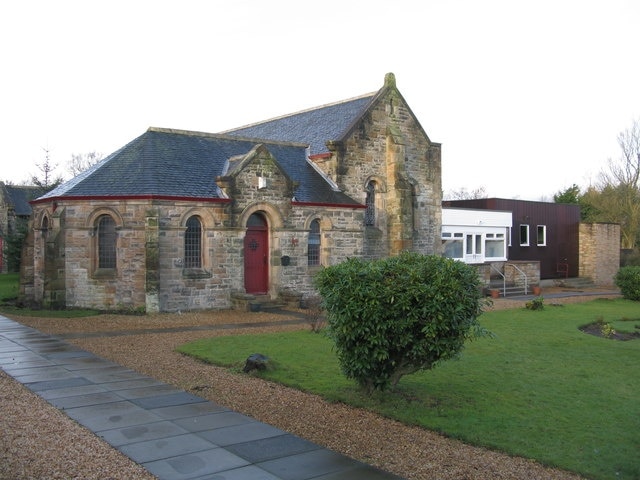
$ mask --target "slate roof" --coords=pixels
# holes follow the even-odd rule
[[[23,216],[27,217],[31,215],[32,209],[29,201],[36,197],[37,193],[41,191],[38,187],[26,186],[4,185],[4,187],[8,197],[8,202],[13,206],[14,212],[17,216]]]
[[[289,177],[298,184],[293,199],[299,202],[338,205],[361,205],[341,192],[318,170],[308,161],[308,156],[328,152],[327,141],[342,139],[364,113],[379,92],[375,92],[355,98],[318,107],[216,134],[152,128],[122,148],[84,172],[37,199],[41,201],[64,197],[90,198],[101,197],[158,197],[212,199],[223,199],[224,195],[215,182],[216,177],[224,174],[232,157],[246,154],[258,144],[264,144]]]
[[[145,133],[78,176],[39,198],[41,200],[63,197],[128,197],[143,196],[209,199],[224,199],[223,193],[215,183],[216,178],[224,173],[228,160],[235,156],[245,155],[258,143],[263,143],[292,180],[300,184],[294,192],[296,201],[303,202],[348,205],[358,205],[350,197],[334,189],[308,162],[306,145],[291,143],[263,142],[215,134],[151,128]]]
[[[375,92],[355,98],[302,111],[222,132],[221,134],[254,138],[305,143],[310,145],[311,156],[328,152],[326,145],[327,141],[341,139],[354,123],[365,111],[377,93]]]

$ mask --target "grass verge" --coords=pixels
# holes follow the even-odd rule
[[[14,305],[19,293],[19,273],[0,274],[0,313],[4,313],[22,316],[59,318],[75,318],[96,315],[100,313],[99,311],[90,309],[74,309],[52,310],[37,310],[19,307]]]
[[[9,273],[7,274],[0,274],[0,304],[9,300],[16,299],[18,295],[19,285],[19,273]]]
[[[640,479],[640,405],[637,398],[640,391],[640,376],[636,374],[640,359],[640,340],[616,341],[583,333],[578,327],[601,319],[609,323],[640,316],[640,303],[621,299],[611,300],[601,299],[585,303],[562,306],[550,306],[538,311],[519,309],[489,312],[482,316],[482,324],[495,334],[495,338],[484,338],[468,344],[459,360],[444,363],[434,370],[404,377],[395,391],[365,396],[353,383],[342,376],[330,341],[326,336],[305,331],[286,333],[224,337],[200,340],[180,347],[179,351],[212,363],[240,369],[249,354],[259,352],[272,358],[273,367],[260,374],[264,378],[318,394],[331,401],[339,401],[372,410],[388,417],[427,428],[467,442],[538,460],[545,464],[570,470],[595,479]]]

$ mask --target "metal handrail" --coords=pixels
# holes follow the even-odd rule
[[[503,285],[502,292],[503,296],[506,296],[506,276],[492,264],[489,264],[492,270],[493,270],[501,276],[503,280]]]
[[[510,266],[512,267],[521,274],[524,279],[524,294],[527,295],[528,293],[528,279],[526,273],[515,265],[515,264],[506,263],[505,266]]]
[[[557,262],[557,266],[556,269],[558,274],[564,274],[565,279],[568,278],[569,266],[570,265],[566,262]]]

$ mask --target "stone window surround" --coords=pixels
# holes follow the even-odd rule
[[[117,210],[107,207],[103,207],[95,210],[88,216],[86,225],[88,229],[91,240],[89,243],[91,263],[91,277],[98,279],[112,279],[117,276],[118,268],[118,258],[117,253],[119,245],[119,236],[118,232],[123,228],[123,219]],[[99,263],[99,250],[98,223],[103,216],[107,215],[114,221],[115,227],[115,268],[100,268]]]

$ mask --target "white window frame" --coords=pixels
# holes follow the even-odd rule
[[[459,252],[461,256],[457,257],[447,257],[457,260],[463,261],[466,263],[475,263],[468,258],[469,248],[469,241],[478,241],[478,236],[481,236],[481,249],[477,254],[481,262],[490,261],[507,261],[508,246],[507,241],[509,236],[507,228],[486,228],[444,227],[441,238],[444,247],[445,242],[460,242]],[[487,247],[488,242],[499,242],[503,245],[501,255],[493,257],[487,255],[489,249]],[[478,249],[475,243],[471,249]]]
[[[537,234],[536,238],[537,246],[546,246],[547,244],[547,230],[546,225],[537,225],[537,227],[536,234]]]
[[[458,260],[464,260],[464,234],[461,232],[442,232],[441,239],[444,245],[444,241],[453,242],[459,242],[460,246],[460,257],[447,257],[452,258]]]
[[[520,224],[519,227],[519,245],[522,246],[530,246],[530,232],[529,225],[527,224]],[[522,236],[523,231],[523,227],[524,227],[524,231],[526,231],[526,240],[525,238],[523,242],[523,234]]]
[[[507,260],[507,240],[506,236],[504,232],[487,232],[484,239],[485,259],[488,260]],[[501,255],[497,257],[493,257],[489,256],[489,252],[492,250],[487,247],[492,242],[498,242],[502,243],[502,250]]]

